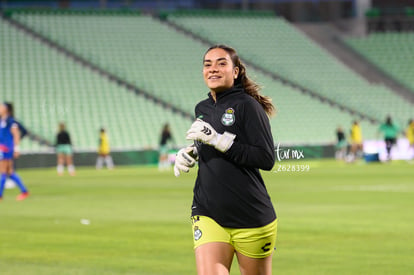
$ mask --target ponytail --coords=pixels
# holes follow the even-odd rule
[[[275,114],[276,110],[274,106],[270,97],[262,95],[260,92],[261,87],[247,76],[246,70],[245,66],[240,59],[236,51],[232,48],[228,46],[222,45],[216,45],[209,48],[206,53],[213,49],[218,48],[225,50],[229,55],[232,61],[234,66],[239,68],[239,72],[237,77],[234,82],[234,85],[241,85],[246,93],[253,97],[257,102],[259,102],[269,117],[273,116]]]
[[[270,97],[261,94],[260,91],[261,87],[247,76],[245,67],[243,63],[239,60],[238,65],[235,66],[239,68],[239,73],[237,78],[235,81],[235,85],[240,84],[241,84],[244,89],[246,93],[253,97],[255,100],[259,102],[269,117],[273,116],[275,113],[275,108]]]

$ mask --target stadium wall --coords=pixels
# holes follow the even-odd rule
[[[146,150],[142,151],[134,151],[112,152],[111,155],[114,161],[115,165],[142,165],[153,164],[157,163],[158,159],[158,151],[154,150]],[[16,169],[25,168],[39,168],[52,167],[56,166],[56,154],[52,153],[30,153],[26,154],[22,154],[16,162]],[[96,152],[79,152],[74,154],[74,162],[75,166],[94,166],[96,162],[97,154]]]
[[[132,151],[112,152],[111,155],[113,158],[115,165],[155,165],[158,161],[158,150],[143,150],[141,151]],[[53,153],[27,153],[21,155],[16,161],[16,169],[27,168],[44,168],[56,166],[56,155]],[[294,146],[281,146],[279,148],[279,153],[282,154],[282,151],[298,151],[302,152],[301,157],[302,160],[324,158],[333,158],[335,150],[333,145]],[[78,152],[74,154],[74,160],[75,166],[95,166],[97,156],[96,152]],[[284,159],[280,161],[287,161]]]

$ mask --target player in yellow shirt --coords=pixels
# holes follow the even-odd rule
[[[412,119],[410,119],[408,123],[408,125],[405,132],[407,138],[409,142],[410,148],[414,149],[414,120]],[[414,156],[414,155],[412,156],[413,158]]]
[[[110,155],[110,150],[109,139],[107,134],[104,128],[100,128],[100,134],[98,152],[98,156],[96,164],[96,169],[101,169],[103,166],[104,162],[105,162],[108,169],[113,169],[114,166],[112,158]]]
[[[406,132],[406,136],[408,140],[411,147],[413,147],[414,145],[414,120],[412,119],[410,119],[408,123],[408,125],[405,132]]]
[[[350,133],[351,145],[351,154],[352,160],[353,160],[358,157],[362,157],[363,151],[363,142],[362,131],[358,121],[355,120],[352,125]]]

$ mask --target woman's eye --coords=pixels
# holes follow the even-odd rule
[[[204,67],[210,67],[212,65],[208,64],[204,64]]]
[[[219,63],[220,66],[225,66],[226,64],[224,61],[223,63]]]

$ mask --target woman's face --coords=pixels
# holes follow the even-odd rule
[[[2,117],[6,115],[7,115],[7,108],[5,104],[0,104],[0,116]]]
[[[219,48],[215,48],[206,53],[203,63],[203,74],[204,80],[207,86],[211,91],[218,92],[227,90],[233,86],[235,78],[237,77],[239,71],[239,67],[234,67],[233,63],[228,53],[224,50]]]

